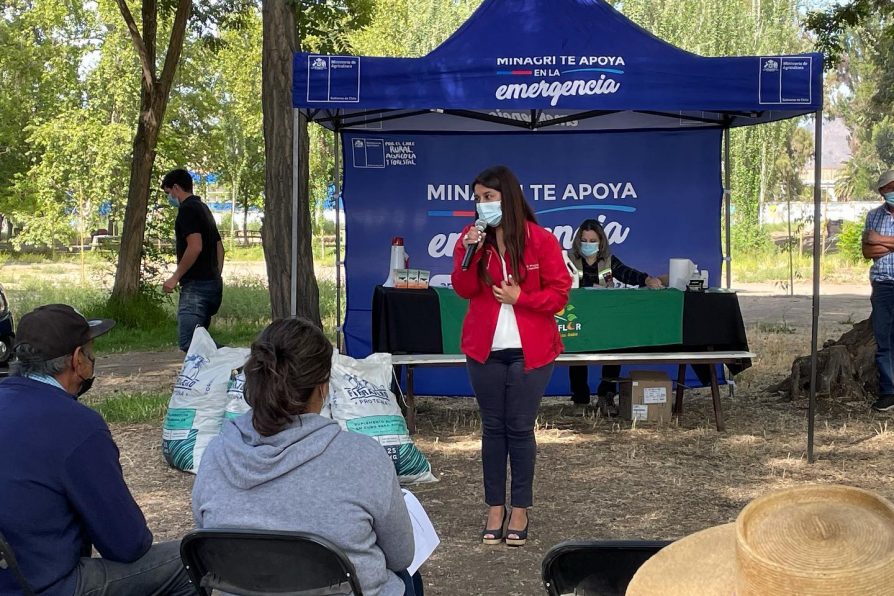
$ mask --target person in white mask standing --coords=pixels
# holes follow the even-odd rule
[[[595,219],[587,219],[581,223],[573,239],[569,257],[581,275],[579,287],[614,287],[614,279],[628,286],[640,286],[659,289],[664,286],[659,279],[627,266],[611,252],[607,237],[601,224]],[[604,416],[616,416],[619,410],[613,401],[617,391],[616,380],[620,374],[620,365],[604,365],[601,372],[602,379],[597,389],[598,406]],[[573,366],[568,369],[573,403],[584,407],[590,403],[590,391],[588,383],[588,370],[586,366]]]
[[[534,427],[541,399],[552,372],[555,358],[564,350],[553,315],[566,306],[571,283],[557,239],[537,223],[533,211],[525,199],[517,177],[506,166],[495,166],[479,174],[472,183],[478,218],[487,222],[483,232],[470,224],[464,230],[454,250],[454,269],[451,277],[455,292],[470,303],[462,328],[461,349],[467,357],[467,371],[479,405],[482,424],[482,458],[485,503],[490,506],[481,541],[487,544],[525,545],[528,535],[528,508],[533,505],[533,484],[536,450]],[[511,510],[507,515],[506,500],[507,459],[511,470]],[[466,251],[475,251],[470,263],[463,267]]]
[[[867,213],[862,242],[862,256],[874,260],[870,270],[872,314],[871,321],[877,345],[876,360],[879,381],[878,398],[871,406],[876,411],[886,412],[894,410],[894,284],[894,283],[894,169],[883,172],[875,186],[885,203]]]

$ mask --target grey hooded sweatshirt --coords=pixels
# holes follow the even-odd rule
[[[341,430],[336,422],[315,414],[301,415],[287,428],[272,437],[263,437],[252,427],[250,412],[231,422],[225,422],[220,435],[209,443],[197,474],[192,497],[193,514],[198,528],[244,528],[310,532],[328,539],[343,549],[354,565],[364,595],[404,595],[404,582],[393,572],[407,569],[414,556],[414,542],[411,524],[391,459],[375,440],[365,435]]]

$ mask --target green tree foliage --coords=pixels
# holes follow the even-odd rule
[[[213,63],[214,71],[220,75],[212,86],[219,105],[217,125],[213,144],[217,151],[213,159],[216,171],[221,172],[221,181],[230,187],[230,201],[241,208],[242,217],[240,227],[244,232],[247,228],[247,215],[249,207],[262,207],[264,180],[264,147],[260,91],[261,83],[261,21],[259,14],[253,14],[246,22],[245,27],[241,31],[224,33],[223,46],[217,54]],[[230,222],[233,229],[237,226],[236,218],[232,218]]]
[[[35,156],[30,149],[27,135],[22,132],[29,126],[41,124],[59,112],[76,107],[80,99],[78,68],[86,54],[92,50],[90,40],[95,24],[89,11],[84,11],[81,0],[5,0],[0,18],[0,139],[0,213],[7,215],[30,199],[22,196],[16,186],[17,182],[32,167]]]
[[[798,27],[797,0],[730,0],[706,2],[701,0],[613,0],[613,4],[635,22],[659,37],[681,48],[704,56],[785,54],[806,51],[810,46]],[[801,189],[797,177],[807,158],[806,139],[798,130],[798,122],[791,120],[771,124],[733,129],[731,134],[732,200],[734,211],[732,235],[735,251],[751,251],[767,245],[767,240],[758,225],[760,204],[764,201],[798,197]]]
[[[24,231],[15,239],[18,246],[26,242],[53,246],[56,241],[68,241],[72,236],[72,228],[76,230],[79,244],[90,239],[92,230],[104,226],[98,208],[116,191],[117,175],[125,170],[128,157],[127,147],[131,129],[125,124],[110,124],[99,119],[96,113],[86,108],[71,108],[42,123],[31,125],[25,129],[33,158],[31,167],[26,175],[20,177],[16,188],[19,194],[26,198],[13,213],[14,219],[24,225]]]
[[[805,25],[816,37],[816,48],[826,53],[831,85],[836,91],[832,107],[833,113],[843,118],[853,134],[851,140],[852,157],[845,166],[845,173],[836,188],[841,197],[852,199],[878,199],[874,185],[880,172],[894,165],[894,3],[889,0],[852,0],[831,6],[825,11],[813,11],[806,16]]]

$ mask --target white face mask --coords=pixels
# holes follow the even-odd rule
[[[485,220],[489,226],[494,227],[498,226],[502,219],[502,214],[501,203],[497,201],[492,202],[479,202],[476,207],[479,217]]]

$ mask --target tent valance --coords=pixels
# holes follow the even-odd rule
[[[331,129],[415,131],[513,131],[560,127],[575,130],[600,130],[743,126],[809,114],[822,107],[822,54],[706,58],[686,52],[651,35],[602,0],[487,0],[452,37],[421,59],[318,55],[298,52],[294,57],[293,105],[315,121]]]

